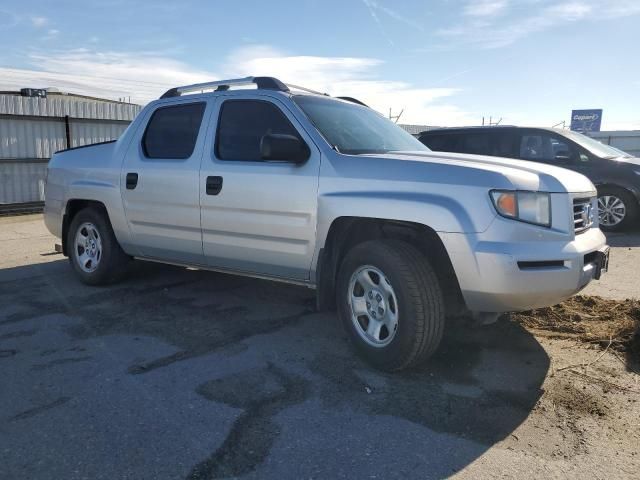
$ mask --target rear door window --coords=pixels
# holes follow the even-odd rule
[[[206,105],[204,102],[199,102],[158,108],[152,115],[146,128],[142,142],[143,151],[147,158],[158,159],[187,159],[192,155],[197,139]]]
[[[517,153],[515,147],[514,135],[510,132],[506,131],[494,132],[492,135],[492,151],[491,155],[508,158],[517,158]]]
[[[425,135],[419,139],[420,141],[432,150],[434,151],[455,152],[455,145],[456,143],[454,135],[445,134],[443,135]]]
[[[491,155],[490,140],[490,135],[483,133],[473,133],[473,134],[460,135],[459,147],[459,151],[463,153],[485,155]]]
[[[420,140],[431,149],[435,151],[440,151],[506,157],[507,158],[518,158],[518,154],[515,143],[515,135],[510,131],[483,131],[485,132],[451,133],[424,135]]]

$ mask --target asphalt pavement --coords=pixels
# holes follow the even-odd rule
[[[523,463],[526,448],[497,463],[501,471],[473,470],[474,461],[495,450],[499,456],[509,452],[504,443],[528,417],[543,393],[542,385],[549,371],[549,357],[541,344],[527,331],[509,320],[478,329],[463,322],[450,325],[440,351],[422,370],[390,375],[372,370],[353,354],[335,315],[314,313],[314,291],[303,288],[216,273],[138,262],[126,282],[107,287],[87,287],[76,280],[66,259],[52,253],[53,241],[37,216],[14,221],[0,219],[0,437],[0,478],[60,479],[271,478],[442,478],[456,473],[469,477],[505,475],[543,474],[547,462]]]

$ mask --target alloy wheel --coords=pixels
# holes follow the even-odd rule
[[[624,219],[626,215],[626,207],[623,201],[619,197],[612,195],[603,195],[598,198],[599,214],[599,221],[601,225],[608,227],[612,227],[621,223]]]
[[[398,304],[394,289],[387,278],[381,270],[373,266],[368,265],[358,268],[352,275],[349,284],[348,299],[351,310],[351,320],[357,332],[365,342],[374,347],[384,347],[391,343],[397,331],[398,325]]]
[[[75,251],[75,258],[78,265],[85,273],[92,273],[97,269],[102,258],[102,244],[100,235],[94,224],[86,222],[80,225],[76,232],[74,245]]]

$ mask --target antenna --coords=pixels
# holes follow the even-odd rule
[[[400,118],[404,111],[404,109],[402,109],[398,115],[392,115],[392,110],[390,106],[389,113],[389,119],[393,121],[397,124]]]
[[[488,123],[485,123],[485,118],[483,115],[482,120],[482,126],[497,126],[502,122],[503,118],[501,117],[496,121],[494,122],[492,116],[489,116]]]

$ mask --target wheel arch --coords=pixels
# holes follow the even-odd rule
[[[94,208],[104,214],[107,221],[111,223],[107,209],[104,203],[96,200],[78,199],[71,199],[66,202],[62,225],[62,250],[64,255],[69,256],[68,252],[67,237],[69,228],[75,216],[82,210],[86,208]]]
[[[456,274],[446,248],[436,231],[429,226],[417,223],[390,219],[344,216],[334,219],[329,228],[324,245],[319,251],[316,267],[316,292],[317,306],[319,310],[334,310],[336,306],[335,302],[336,284],[339,267],[347,252],[356,245],[365,241],[379,239],[396,239],[404,241],[412,245],[425,255],[434,269],[444,293],[445,301],[445,310],[448,316],[457,315],[467,311]]]
[[[634,198],[640,203],[640,189],[633,186],[610,181],[605,182],[595,185],[599,195],[601,189],[609,189],[622,190],[630,195]]]

